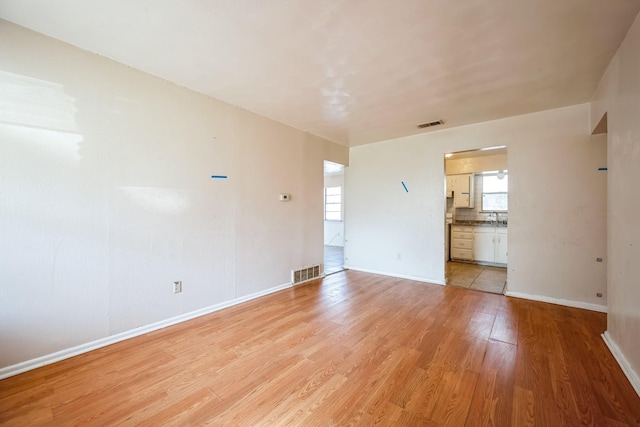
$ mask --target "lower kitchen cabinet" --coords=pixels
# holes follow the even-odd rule
[[[470,261],[473,260],[473,231],[474,227],[468,226],[453,225],[451,229],[451,246],[450,250],[452,259],[457,259]]]
[[[496,234],[495,251],[495,263],[503,264],[507,264],[508,260],[507,233],[507,228],[497,228]]]
[[[475,261],[492,263],[495,262],[495,239],[496,233],[494,227],[474,227],[474,242],[473,246],[474,250],[474,256],[473,258]]]
[[[451,259],[455,260],[476,261],[480,263],[495,264],[505,265],[508,261],[507,254],[507,228],[502,227],[453,225],[451,236]]]

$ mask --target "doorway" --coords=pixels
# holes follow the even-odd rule
[[[328,161],[324,161],[324,270],[325,276],[344,270],[344,166],[339,164]]]
[[[445,216],[445,281],[448,286],[461,287],[486,292],[502,294],[507,291],[508,241],[508,162],[506,147],[492,147],[488,148],[445,154],[446,209]]]

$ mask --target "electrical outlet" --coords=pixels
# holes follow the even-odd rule
[[[398,260],[402,260],[402,253],[400,252],[397,253],[397,258]]]
[[[182,292],[182,281],[175,281],[173,285],[173,294]]]

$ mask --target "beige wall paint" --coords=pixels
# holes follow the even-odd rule
[[[615,55],[608,67],[593,96],[590,106],[590,129],[592,133],[598,133],[600,130],[600,124],[613,100],[617,86],[618,64],[618,56]]]
[[[0,87],[3,91],[0,112],[0,217],[2,232],[0,243],[1,296],[0,301],[0,368],[90,343],[153,324],[289,284],[291,269],[323,262],[323,159],[349,164],[347,148],[194,92],[0,20]],[[182,279],[184,292],[173,295],[172,282]],[[279,193],[291,193],[291,202],[279,202]],[[212,179],[210,175],[227,175],[228,179]]]
[[[446,159],[446,175],[471,173],[495,170],[508,170],[508,163],[507,154],[502,154],[490,156],[474,157],[455,159]]]
[[[545,297],[602,309],[606,304],[606,264],[596,262],[596,257],[606,257],[606,175],[596,169],[606,163],[606,145],[602,136],[592,137],[589,133],[589,104],[575,106],[435,132],[352,148],[349,167],[346,171],[346,207],[345,252],[346,264],[352,268],[440,283],[444,282],[444,222],[445,200],[443,192],[444,153],[502,145],[507,145],[510,183],[508,288],[510,292],[527,297]],[[408,185],[408,193],[401,187],[402,180]],[[604,294],[603,298],[595,297],[598,292]]]
[[[638,267],[640,260],[640,227],[636,226],[640,210],[640,58],[640,17],[638,17],[609,67],[592,102],[592,110],[600,112],[595,117],[606,111],[608,118],[608,274],[609,313],[607,333],[624,359],[628,374],[640,395],[640,271]]]
[[[345,146],[337,144],[311,134],[307,134],[309,139],[321,144],[323,147],[323,159],[331,162],[340,164],[344,166],[349,166],[349,148]]]

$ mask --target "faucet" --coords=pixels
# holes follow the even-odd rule
[[[494,211],[493,210],[490,214],[490,216],[495,214],[495,219],[494,221],[496,225],[498,224],[499,216],[498,212]]]

